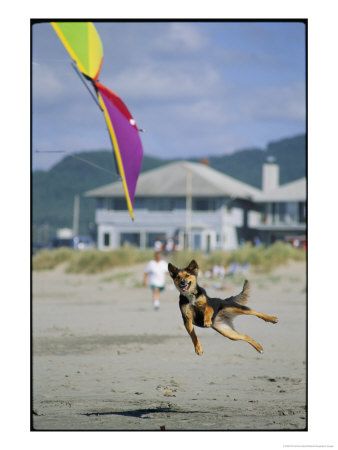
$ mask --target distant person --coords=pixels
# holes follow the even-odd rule
[[[163,250],[162,249],[162,242],[158,240],[156,240],[154,244],[154,248],[155,252]]]
[[[173,239],[169,238],[167,241],[166,246],[166,253],[170,255],[173,252],[174,248],[174,243]]]
[[[261,245],[261,241],[259,237],[255,237],[254,240],[254,246],[259,247]]]
[[[242,237],[242,239],[240,239],[239,246],[241,248],[245,246],[245,241]]]
[[[155,259],[151,260],[147,265],[145,270],[143,284],[144,286],[149,285],[152,291],[152,295],[153,305],[154,310],[158,310],[160,306],[159,298],[160,292],[164,290],[165,286],[166,279],[166,275],[168,272],[168,265],[162,258],[162,253],[159,251],[155,251]]]
[[[300,246],[300,242],[299,239],[294,239],[293,244],[294,247],[297,248]]]
[[[213,276],[215,277],[219,277],[223,278],[225,275],[225,270],[223,266],[221,265],[214,265],[212,271]]]

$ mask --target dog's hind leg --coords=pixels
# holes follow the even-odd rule
[[[274,316],[270,316],[263,313],[257,312],[247,307],[232,307],[231,310],[237,314],[241,314],[252,315],[257,317],[267,322],[276,323],[278,322],[278,318]]]
[[[261,345],[248,336],[240,333],[234,330],[230,324],[230,321],[218,320],[217,322],[217,317],[216,319],[212,326],[215,330],[224,336],[232,340],[242,340],[247,342],[253,346],[259,353],[263,353],[263,349]]]

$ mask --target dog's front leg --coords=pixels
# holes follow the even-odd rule
[[[203,352],[202,347],[195,333],[193,325],[191,320],[186,320],[184,323],[186,329],[192,340],[195,350],[196,354],[201,355],[202,355]]]
[[[209,305],[207,304],[205,308],[204,317],[204,326],[206,327],[210,327],[212,324],[212,317],[214,313],[214,309]]]

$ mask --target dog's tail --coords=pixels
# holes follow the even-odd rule
[[[248,280],[245,280],[241,293],[233,297],[232,300],[242,305],[245,305],[247,302],[249,298],[250,292],[250,286]]]

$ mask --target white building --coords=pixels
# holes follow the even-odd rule
[[[263,195],[261,199],[257,199],[257,203],[263,205],[262,217],[256,228],[264,238],[265,242],[268,244],[278,239],[285,239],[286,237],[301,236],[304,238],[306,231],[306,192],[307,186],[305,177],[283,185],[279,186],[279,166],[272,162],[264,164],[263,169],[263,181],[262,185]]]
[[[98,231],[98,249],[113,249],[127,243],[144,248],[153,246],[156,239],[164,242],[171,237],[180,248],[188,247],[208,251],[219,249],[224,250],[236,249],[242,240],[251,240],[258,234],[263,240],[267,229],[266,216],[270,217],[269,209],[275,202],[268,194],[275,192],[277,176],[272,174],[276,171],[275,165],[270,164],[267,170],[265,185],[269,187],[262,191],[215,170],[204,164],[178,161],[141,174],[138,181],[134,206],[135,222],[131,221],[126,204],[121,183],[117,182],[89,191],[86,196],[97,198],[96,222]],[[301,201],[305,203],[305,192]]]

